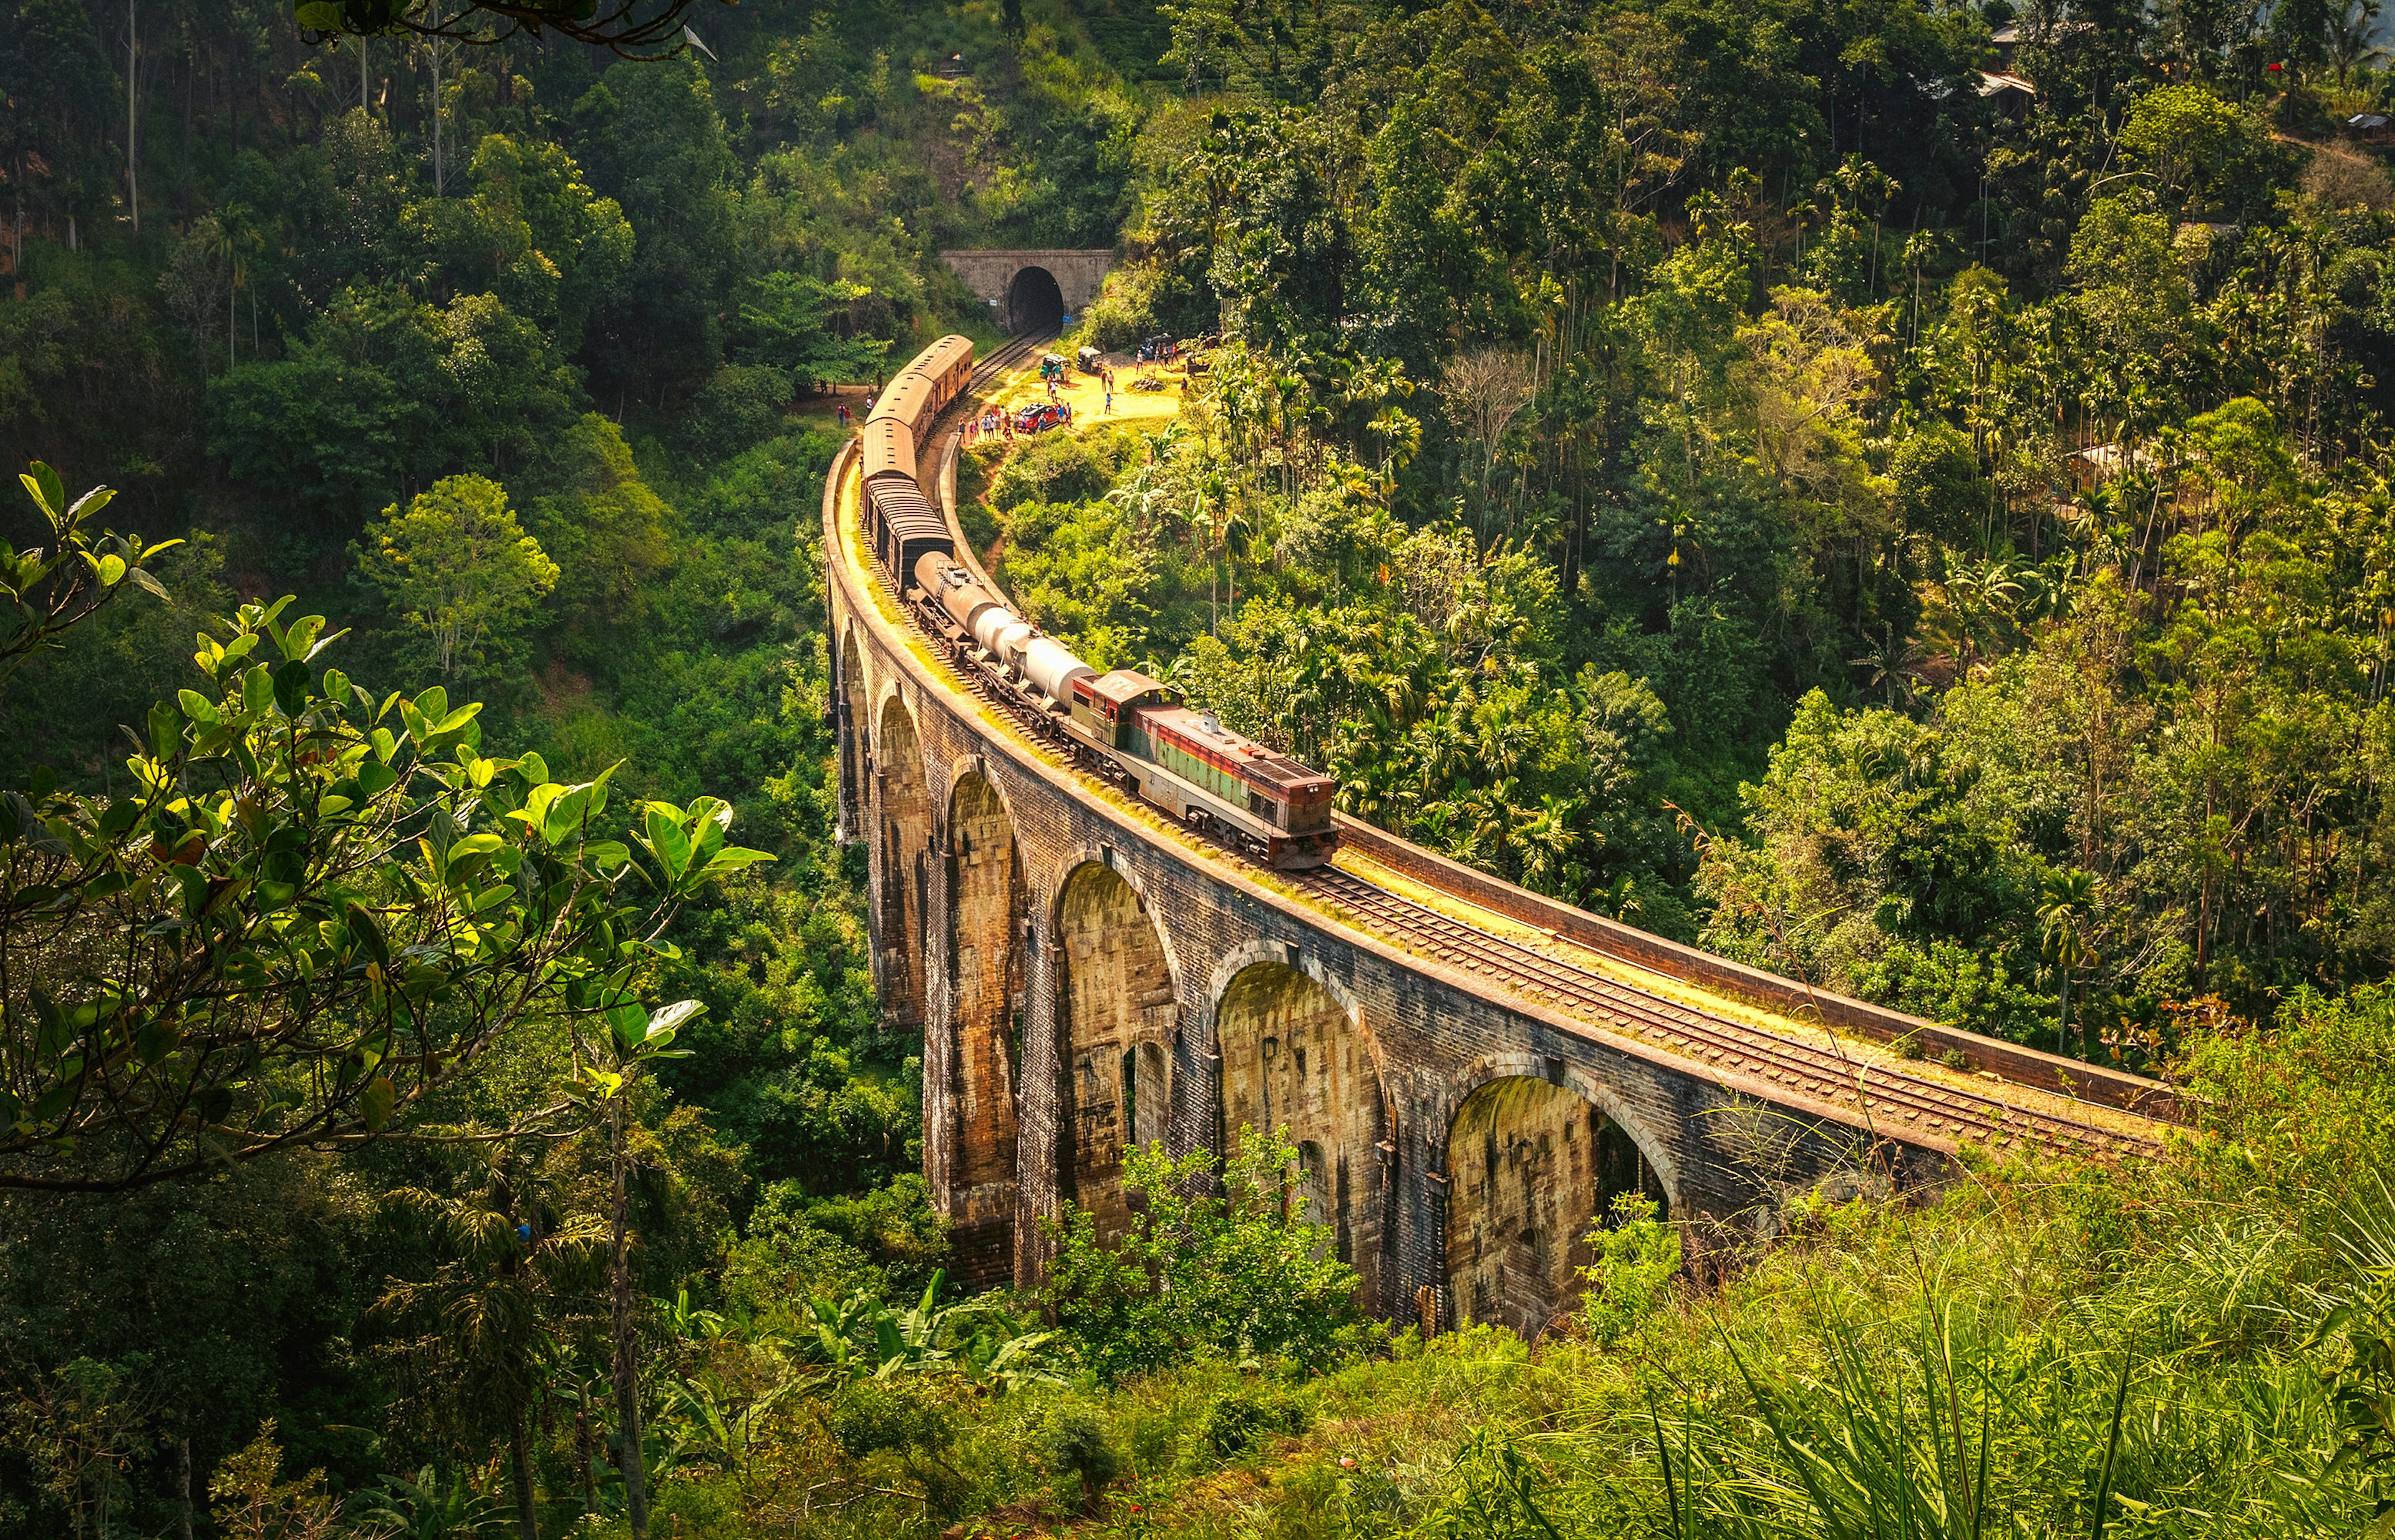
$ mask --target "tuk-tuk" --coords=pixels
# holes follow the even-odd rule
[[[1086,375],[1095,376],[1100,373],[1103,354],[1096,347],[1084,345],[1078,350],[1077,362],[1080,371]]]

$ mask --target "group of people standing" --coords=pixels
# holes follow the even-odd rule
[[[1074,408],[1060,393],[1060,387],[1068,380],[1067,365],[1053,357],[1042,360],[1039,369],[1051,405],[1045,413],[1026,413],[1021,431],[1032,433],[1054,426],[1071,427]],[[986,437],[1000,435],[1011,438],[1019,431],[1015,414],[994,407],[966,421],[963,431],[967,445]],[[867,393],[861,413],[843,400],[836,405],[837,423],[844,433],[872,411],[877,392]],[[1105,412],[1111,412],[1116,380],[1114,367],[1102,363],[1093,372],[1101,384]]]

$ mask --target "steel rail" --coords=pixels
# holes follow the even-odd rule
[[[967,392],[980,390],[999,374],[1012,367],[1058,335],[1054,329],[1016,335],[975,365],[969,378]]]
[[[1281,875],[1350,911],[1365,927],[1422,947],[1438,961],[1494,978],[1545,1002],[1594,1016],[1609,1027],[1709,1064],[1751,1074],[1841,1107],[1881,1135],[1935,1134],[1948,1139],[1969,1137],[2001,1147],[2018,1137],[2088,1153],[2121,1153],[2158,1148],[2158,1141],[2057,1111],[2041,1110],[1905,1071],[1902,1059],[1850,1055],[1837,1042],[1810,1042],[1687,1006],[1462,922],[1345,871],[1320,870]]]

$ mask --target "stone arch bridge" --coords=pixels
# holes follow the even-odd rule
[[[1352,824],[1341,866],[1311,883],[1260,870],[1188,837],[1036,745],[963,685],[945,653],[912,628],[858,529],[853,447],[834,463],[823,503],[844,838],[867,843],[874,967],[886,1016],[923,1032],[926,1174],[953,1230],[956,1275],[972,1286],[1037,1282],[1047,1256],[1038,1220],[1078,1201],[1114,1230],[1128,1217],[1120,1164],[1130,1145],[1224,1148],[1244,1126],[1289,1129],[1311,1210],[1360,1276],[1367,1308],[1437,1329],[1465,1319],[1505,1321],[1528,1334],[1576,1299],[1589,1228],[1620,1193],[1647,1193],[1703,1249],[1770,1225],[1780,1197],[1822,1180],[1933,1180],[1962,1142],[2059,1144],[2101,1154],[2152,1143],[2152,1122],[2044,1091],[2071,1075],[2080,1096],[2154,1107],[2159,1087],[1807,991],[1540,898]],[[1886,1042],[1905,1033],[1927,1054],[1906,1057]]]

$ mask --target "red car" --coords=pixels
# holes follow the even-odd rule
[[[1067,420],[1065,409],[1058,404],[1045,403],[1026,407],[1017,413],[1014,421],[1014,431],[1019,433],[1039,433],[1065,424]]]

